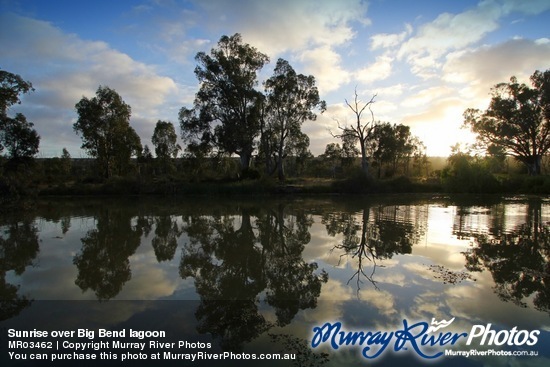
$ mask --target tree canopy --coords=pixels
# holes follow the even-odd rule
[[[374,125],[371,135],[367,142],[367,150],[371,155],[378,169],[378,177],[381,177],[381,169],[383,165],[388,165],[390,175],[396,172],[399,164],[403,164],[406,168],[410,159],[415,153],[421,149],[422,144],[419,139],[411,134],[410,127],[402,124],[391,124],[387,122],[383,123],[378,123]]]
[[[11,105],[20,103],[20,95],[34,90],[31,83],[25,80],[19,75],[8,72],[4,70],[0,70],[0,115],[3,117],[7,115],[7,111]]]
[[[177,135],[174,128],[173,124],[171,122],[163,121],[159,120],[156,124],[152,138],[152,142],[155,147],[155,153],[158,158],[165,159],[172,158],[176,158],[178,152],[181,148],[177,143]]]
[[[131,107],[123,101],[122,97],[114,90],[106,86],[100,86],[96,92],[96,96],[90,99],[83,97],[75,106],[79,116],[77,121],[73,126],[76,133],[82,136],[83,143],[81,147],[87,151],[89,155],[97,159],[102,175],[107,178],[115,174],[122,174],[127,169],[132,155],[139,155],[142,149],[140,138],[129,123],[131,112]]]
[[[241,159],[241,167],[244,171],[249,168],[250,160],[255,148],[255,139],[260,132],[259,111],[259,102],[262,97],[261,93],[255,89],[257,83],[257,73],[269,60],[268,56],[260,52],[255,48],[243,42],[241,35],[237,33],[232,36],[222,36],[218,43],[217,48],[213,48],[209,54],[202,52],[197,53],[195,58],[198,64],[195,70],[195,74],[201,86],[195,97],[194,107],[190,109],[183,107],[180,111],[179,117],[182,133],[182,137],[188,144],[191,152],[204,154],[216,149],[220,152],[239,155]]]
[[[464,124],[470,127],[471,131],[477,134],[478,141],[489,150],[493,147],[499,147],[525,165],[530,175],[537,175],[541,173],[542,156],[550,150],[550,69],[543,72],[537,71],[531,76],[532,88],[523,83],[519,83],[513,76],[508,83],[498,83],[491,91],[492,97],[488,108],[484,112],[477,109],[467,109],[464,113]]]
[[[309,137],[301,131],[301,126],[304,121],[316,119],[315,109],[319,109],[322,113],[326,108],[326,102],[320,99],[317,87],[315,85],[315,79],[312,75],[306,76],[302,74],[297,74],[290,64],[285,59],[278,59],[273,75],[265,82],[266,100],[265,114],[263,115],[262,134],[262,147],[266,156],[266,167],[270,166],[271,157],[275,159],[279,180],[284,180],[284,170],[283,161],[287,155],[299,153],[298,150],[306,150],[309,145]]]
[[[37,154],[40,140],[40,137],[33,127],[33,123],[28,121],[22,113],[18,113],[12,118],[8,116],[8,110],[12,105],[20,103],[20,95],[34,90],[31,83],[23,80],[21,76],[2,70],[0,70],[0,152],[7,148],[10,159],[15,160],[22,158],[30,158]]]
[[[37,132],[33,128],[33,123],[28,121],[24,115],[18,112],[14,118],[6,118],[2,119],[0,131],[0,145],[3,145],[8,151],[10,159],[17,160],[23,158],[30,158],[34,156],[38,153],[39,147],[40,137]]]

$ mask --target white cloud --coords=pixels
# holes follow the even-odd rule
[[[499,24],[496,21],[501,14],[492,7],[483,7],[461,13],[457,15],[446,13],[440,14],[435,20],[420,27],[416,35],[405,42],[401,47],[398,53],[398,58],[404,58],[416,68],[415,73],[420,73],[423,69],[438,66],[438,59],[450,50],[455,50],[465,47],[482,39],[484,35],[497,29]]]
[[[377,88],[376,91],[378,98],[384,98],[401,96],[405,91],[407,87],[404,84],[401,83],[387,87],[381,88]]]
[[[355,22],[369,23],[365,15],[367,8],[363,2],[355,0],[345,0],[336,2],[331,0],[306,0],[302,1],[290,0],[273,1],[267,0],[249,0],[241,1],[237,4],[221,0],[207,1],[197,1],[197,6],[206,10],[210,27],[239,29],[245,41],[256,46],[261,50],[271,55],[287,51],[299,51],[309,47],[330,46],[340,45],[349,41],[354,37],[355,33],[350,23]]]
[[[356,79],[362,82],[367,83],[373,83],[371,82],[387,79],[391,75],[393,58],[386,55],[382,55],[378,57],[374,63],[360,70],[355,73]]]
[[[404,32],[399,33],[389,34],[385,33],[377,34],[371,37],[371,44],[370,49],[373,50],[389,48],[395,47],[400,45],[405,39],[405,38],[411,34],[413,29],[410,24],[406,24]]]
[[[422,142],[427,146],[427,154],[434,156],[447,156],[450,152],[450,147],[458,142],[472,143],[475,139],[470,130],[462,129],[463,119],[462,115],[465,109],[473,106],[469,106],[467,101],[454,97],[447,97],[419,107],[429,107],[423,108],[418,112],[411,112],[403,117],[401,123],[410,126],[413,134],[419,137]]]
[[[450,51],[456,51],[477,43],[483,39],[486,35],[498,29],[500,20],[504,16],[514,12],[525,14],[537,14],[550,9],[550,4],[545,0],[529,2],[518,0],[505,0],[501,1],[491,0],[485,0],[478,3],[477,7],[458,14],[443,13],[431,22],[420,27],[415,35],[402,44],[397,54],[399,59],[406,59],[411,65],[413,72],[425,79],[436,76],[434,71],[439,69],[442,65],[440,58]]]
[[[550,3],[546,0],[531,0],[527,1],[523,0],[502,0],[503,10],[505,13],[518,12],[530,15],[539,14],[545,11],[550,9]],[[491,3],[495,1],[493,1],[487,0],[483,2]]]
[[[511,76],[515,76],[521,81],[529,84],[528,78],[536,70],[546,70],[550,64],[550,43],[521,39],[514,39],[497,45],[485,46],[453,53],[449,55],[443,69],[443,81],[466,85],[470,98],[486,100],[491,87],[500,82],[508,82]]]
[[[403,100],[402,105],[408,107],[417,107],[421,106],[430,105],[435,101],[440,99],[451,94],[453,94],[454,90],[448,87],[444,86],[437,86],[424,89],[411,95]]]
[[[316,48],[304,51],[300,56],[300,60],[303,62],[308,74],[316,75],[316,81],[321,95],[330,91],[338,89],[341,85],[349,82],[351,74],[342,68],[341,63],[342,63],[340,55],[327,46],[322,46]]]
[[[126,54],[111,48],[104,42],[82,40],[74,35],[64,33],[47,22],[12,15],[0,17],[1,23],[10,29],[10,33],[0,32],[0,48],[10,51],[3,53],[3,68],[9,71],[21,74],[24,79],[32,82],[36,91],[26,96],[26,101],[32,102],[32,108],[24,103],[20,108],[27,108],[38,132],[42,135],[41,152],[47,155],[56,153],[48,153],[48,147],[55,146],[60,149],[57,137],[72,132],[71,124],[74,117],[74,106],[83,96],[92,97],[99,85],[106,85],[116,90],[132,108],[132,115],[143,123],[144,117],[156,122],[156,113],[161,113],[160,106],[170,99],[177,95],[176,83],[170,78],[158,75],[154,67],[136,61]],[[74,145],[79,144],[79,138],[75,136],[67,142]]]

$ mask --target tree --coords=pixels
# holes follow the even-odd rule
[[[198,52],[195,58],[198,64],[195,70],[195,74],[201,86],[195,97],[194,106],[191,110],[185,107],[180,110],[179,117],[182,133],[182,137],[188,144],[188,151],[201,155],[208,154],[214,149],[230,154],[237,154],[240,158],[242,171],[247,170],[255,147],[255,140],[259,133],[259,102],[262,98],[261,93],[254,88],[257,84],[257,72],[269,61],[268,56],[260,52],[255,48],[242,42],[241,35],[237,33],[230,37],[224,35],[220,38],[217,48],[213,48],[209,55],[204,52]]]
[[[450,192],[475,193],[489,193],[498,192],[499,188],[499,183],[486,167],[482,159],[478,156],[472,156],[469,151],[463,152],[459,144],[455,144],[451,149],[451,154],[447,160],[447,165],[443,170],[441,174],[441,180],[444,188]]]
[[[25,116],[18,112],[14,118],[6,117],[2,119],[0,133],[0,145],[3,145],[8,150],[10,159],[16,161],[23,158],[31,158],[38,153],[40,138],[37,132],[33,128],[33,123],[27,121]]]
[[[358,141],[360,145],[361,157],[361,166],[364,173],[368,175],[368,164],[366,146],[374,125],[374,115],[372,111],[371,106],[375,101],[376,94],[367,102],[364,103],[359,100],[356,88],[354,94],[354,102],[352,104],[345,100],[346,105],[349,107],[355,116],[355,123],[346,126],[342,126],[337,119],[338,128],[342,132],[332,136],[342,138],[349,138]],[[363,112],[368,108],[371,114],[371,117],[370,121],[363,121]]]
[[[422,144],[417,137],[411,135],[410,127],[400,124],[391,124],[386,122],[375,124],[368,140],[367,145],[367,151],[370,151],[374,161],[378,167],[378,177],[381,177],[381,170],[383,165],[389,166],[391,173],[395,173],[399,165],[402,164],[406,171],[410,159],[420,148]]]
[[[166,160],[172,158],[176,158],[178,152],[181,148],[177,143],[177,135],[174,128],[173,123],[159,120],[156,125],[154,131],[152,138],[152,142],[155,147],[155,153],[158,159]]]
[[[33,128],[33,123],[27,121],[26,117],[21,113],[17,113],[14,118],[8,117],[8,110],[12,105],[20,103],[20,95],[34,90],[31,83],[23,80],[21,76],[6,71],[0,70],[0,152],[7,148],[11,159],[16,160],[20,158],[32,158],[38,151],[40,137]]]
[[[298,148],[306,149],[309,144],[309,138],[301,130],[302,123],[306,120],[316,120],[316,115],[313,110],[319,108],[322,114],[326,108],[326,103],[320,99],[317,87],[315,85],[315,78],[310,75],[297,74],[290,64],[285,59],[278,59],[273,76],[265,82],[266,99],[265,124],[262,130],[262,140],[272,142],[267,144],[274,149],[269,155],[275,158],[279,181],[284,180],[284,159]]]
[[[489,150],[493,146],[502,148],[507,154],[514,157],[526,166],[530,175],[537,175],[541,173],[541,165],[542,157],[550,148],[550,69],[544,72],[536,71],[531,77],[532,89],[523,83],[519,84],[515,77],[511,78],[509,83],[498,83],[492,90],[492,97],[488,108],[485,112],[477,109],[467,109],[464,113],[464,125],[470,127],[471,131],[477,134],[478,141]]]
[[[0,70],[0,114],[2,118],[7,115],[7,111],[12,105],[20,103],[20,95],[34,90],[31,83],[23,80],[21,76],[6,71]]]
[[[173,124],[169,122],[159,120],[156,124],[152,138],[152,142],[155,147],[155,151],[160,168],[166,173],[175,171],[175,167],[171,159],[177,157],[178,152],[181,148],[177,143],[177,136]]]
[[[336,173],[338,166],[342,164],[343,151],[338,143],[330,143],[326,145],[324,153],[319,156],[325,164],[327,164],[332,176],[334,177]]]
[[[83,97],[75,106],[79,116],[77,121],[73,126],[76,133],[82,135],[83,143],[81,147],[87,151],[90,156],[96,158],[102,175],[107,178],[111,177],[114,173],[121,174],[126,170],[130,163],[131,155],[138,155],[142,150],[140,138],[129,123],[131,112],[131,107],[125,103],[116,91],[106,86],[100,86],[96,92],[96,96],[90,99]]]
[[[342,144],[342,166],[351,167],[355,159],[358,155],[360,153],[356,145],[356,140],[353,136],[347,135],[341,136]]]
[[[72,159],[70,154],[66,148],[64,147],[62,150],[62,154],[60,158],[61,164],[61,170],[62,172],[65,176],[69,176],[72,166]]]

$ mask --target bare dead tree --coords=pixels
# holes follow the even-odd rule
[[[337,126],[340,131],[339,135],[331,133],[333,137],[344,139],[342,138],[350,137],[357,140],[360,144],[361,158],[361,166],[363,171],[367,174],[368,172],[368,162],[367,157],[366,144],[370,136],[374,126],[374,114],[371,108],[372,105],[375,101],[376,94],[374,94],[368,102],[361,102],[357,92],[357,88],[355,88],[354,95],[354,100],[351,104],[346,98],[345,103],[355,115],[355,122],[349,125],[343,125],[336,119]],[[365,121],[363,118],[363,114],[368,107],[371,117],[369,121]]]

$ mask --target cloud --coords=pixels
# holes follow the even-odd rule
[[[480,47],[452,53],[448,56],[443,69],[443,81],[460,84],[467,86],[464,94],[469,94],[471,99],[480,98],[485,102],[491,87],[500,82],[508,82],[511,76],[516,76],[518,80],[529,84],[528,78],[536,70],[545,70],[550,64],[550,43],[539,40],[513,39],[493,46],[485,45]]]
[[[207,1],[197,1],[196,6],[202,8],[208,15],[209,26],[226,29],[239,29],[245,40],[272,56],[287,51],[299,51],[309,47],[332,46],[344,44],[352,39],[355,33],[350,23],[355,22],[370,23],[365,16],[367,8],[364,2],[353,0],[345,0],[336,2],[331,0],[306,0],[302,1],[288,0],[275,1],[265,0],[249,0],[239,1],[238,6],[233,2],[229,2],[222,0]]]
[[[117,91],[132,108],[132,116],[137,119],[149,119],[153,123],[163,113],[162,105],[168,100],[178,97],[176,85],[172,79],[158,74],[154,67],[141,62],[136,61],[126,54],[111,48],[106,42],[85,41],[72,34],[67,34],[47,22],[13,15],[2,15],[0,21],[10,32],[0,32],[0,47],[4,50],[2,67],[11,72],[22,74],[23,79],[32,81],[36,91],[28,95],[20,108],[23,113],[28,113],[41,137],[41,152],[46,155],[50,154],[57,155],[60,150],[58,136],[62,135],[66,136],[68,145],[79,146],[79,137],[68,137],[68,131],[72,132],[72,125],[75,117],[74,106],[83,96],[92,97],[99,85],[107,85]],[[56,152],[48,151],[55,146]]]
[[[360,70],[355,73],[356,79],[362,82],[366,83],[370,83],[381,80],[387,79],[391,75],[393,58],[387,55],[382,55],[377,57],[374,63]]]
[[[488,34],[498,29],[500,20],[505,16],[515,12],[526,14],[537,14],[550,9],[550,4],[545,0],[529,2],[514,0],[506,0],[502,1],[486,0],[478,3],[476,7],[458,14],[443,13],[431,22],[425,24],[419,28],[415,35],[402,44],[397,54],[399,59],[404,59],[411,64],[412,72],[424,79],[436,76],[435,71],[442,67],[441,57],[446,55],[450,51],[460,50],[479,42]]]
[[[397,314],[397,311],[395,305],[395,300],[393,295],[387,291],[383,290],[378,290],[369,288],[367,289],[363,289],[359,291],[360,298],[378,310],[379,313],[386,316]]]
[[[321,95],[334,90],[338,89],[341,85],[349,82],[351,76],[350,72],[343,69],[341,65],[341,56],[328,46],[322,46],[301,52],[300,59],[303,63],[308,74],[316,75],[316,81]]]
[[[380,49],[392,48],[400,45],[405,39],[405,38],[411,34],[413,29],[410,24],[406,24],[404,31],[400,33],[392,34],[385,33],[377,34],[371,37],[371,44],[370,49],[374,51]]]
[[[401,96],[405,91],[407,88],[407,86],[401,83],[393,85],[387,87],[379,88],[376,89],[376,93],[378,98],[382,98],[395,97]]]
[[[430,106],[426,109],[422,108],[417,112],[406,114],[400,122],[411,127],[411,132],[421,140],[427,147],[427,154],[434,156],[447,156],[450,152],[450,147],[458,142],[472,143],[475,139],[471,132],[465,129],[462,129],[463,119],[462,115],[465,109],[469,107],[468,102],[457,97],[449,96],[450,97],[432,101],[431,103],[422,105],[421,107]]]
[[[407,107],[411,107],[424,106],[430,104],[434,101],[440,99],[453,93],[455,91],[449,87],[443,86],[437,86],[424,89],[416,93],[411,95],[404,100],[403,99],[402,105]]]
[[[550,9],[550,3],[545,0],[532,0],[528,1],[520,0],[502,0],[503,12],[506,14],[514,12],[518,12],[529,15],[539,14],[545,11]],[[484,2],[491,3],[495,2],[500,3],[495,1],[486,1]]]
[[[436,68],[440,67],[439,58],[444,55],[450,50],[455,50],[465,47],[482,39],[482,37],[498,28],[497,20],[500,14],[491,7],[483,7],[480,9],[474,9],[455,15],[448,13],[440,14],[435,20],[420,27],[415,36],[412,37],[402,44],[397,54],[398,58],[407,60],[413,67],[413,73],[420,74],[426,69]]]

